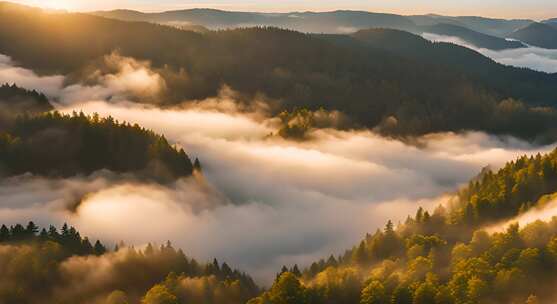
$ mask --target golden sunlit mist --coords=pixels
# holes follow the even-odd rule
[[[67,11],[79,9],[78,8],[78,4],[76,2],[78,1],[64,0],[47,0],[40,6],[47,9],[64,10],[69,10]]]

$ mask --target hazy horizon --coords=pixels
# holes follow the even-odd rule
[[[128,0],[114,1],[102,0],[98,1],[88,0],[75,1],[71,0],[12,0],[11,2],[46,8],[84,12],[102,10],[127,9],[149,12],[157,12],[173,10],[200,8],[207,8],[234,11],[240,11],[278,13],[283,13],[304,11],[321,12],[339,10],[355,10],[382,13],[388,13],[404,15],[412,15],[435,14],[450,16],[479,16],[491,18],[514,19],[524,19],[543,20],[557,17],[557,13],[551,13],[557,11],[557,3],[543,0],[530,1],[522,0],[509,1],[493,0],[481,1],[477,0],[455,3],[447,3],[436,0],[411,0],[404,3],[382,0],[371,3],[362,0],[338,1],[298,1],[288,0],[270,4],[260,1],[251,1],[209,0],[193,1],[165,0],[158,1],[146,0]]]

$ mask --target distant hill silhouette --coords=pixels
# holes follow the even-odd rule
[[[479,48],[483,48],[495,50],[513,49],[518,48],[526,47],[524,44],[518,41],[508,40],[501,38],[476,32],[461,26],[449,24],[437,24],[423,27],[423,31],[440,35],[451,36],[457,37]]]
[[[92,13],[99,16],[128,21],[144,21],[164,24],[182,22],[182,23],[202,25],[210,29],[221,29],[257,26],[272,26],[310,33],[349,33],[368,28],[387,28],[404,30],[419,33],[428,30],[440,31],[460,38],[479,47],[496,49],[515,48],[522,46],[516,42],[509,42],[499,38],[506,38],[512,32],[533,22],[529,20],[514,20],[494,19],[478,17],[451,17],[435,15],[407,16],[343,10],[327,12],[299,12],[277,13],[234,12],[212,9],[190,9],[155,13],[146,13],[128,10],[99,11]]]
[[[557,49],[557,28],[551,25],[542,23],[533,23],[526,27],[518,30],[511,34],[511,37],[531,45],[543,48],[552,49]]]
[[[262,94],[279,103],[274,113],[297,108],[336,110],[345,113],[356,126],[373,128],[390,135],[410,135],[441,131],[482,130],[500,134],[510,134],[531,140],[542,140],[555,136],[553,110],[533,108],[542,105],[554,105],[557,98],[557,75],[503,66],[467,48],[445,43],[432,43],[408,32],[388,30],[365,31],[355,35],[312,35],[274,28],[252,28],[209,32],[201,34],[143,22],[126,22],[81,14],[44,14],[31,10],[24,10],[20,13],[4,10],[0,4],[0,52],[12,57],[18,62],[41,73],[60,73],[73,75],[68,79],[79,82],[79,75],[94,63],[116,50],[122,55],[150,61],[153,69],[165,79],[167,89],[161,101],[162,106],[190,100],[216,96],[224,83],[241,94],[243,100]]]

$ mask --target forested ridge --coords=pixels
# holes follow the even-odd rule
[[[431,213],[420,208],[415,215],[396,227],[390,220],[383,229],[367,235],[358,245],[339,256],[333,256],[316,262],[306,269],[300,270],[297,265],[290,268],[284,267],[271,288],[259,297],[251,300],[249,304],[268,303],[358,303],[362,304],[401,303],[423,304],[442,303],[552,303],[556,295],[551,287],[557,285],[557,278],[554,274],[557,269],[557,216],[547,222],[537,221],[522,227],[512,223],[502,232],[487,233],[484,228],[512,218],[534,208],[543,208],[554,199],[557,188],[557,150],[547,155],[525,156],[511,162],[496,172],[486,170],[466,187],[460,190],[450,203],[438,207]]]
[[[557,27],[551,23],[533,23],[528,26],[520,29],[512,33],[511,37],[525,42],[526,43],[543,48],[552,49],[557,49]]]
[[[53,109],[46,96],[42,93],[38,92],[35,90],[28,90],[19,87],[15,84],[7,84],[0,85],[0,106],[5,107],[9,107],[9,110],[14,110],[14,112],[21,113],[27,112],[31,114],[45,112]]]
[[[126,22],[79,14],[48,14],[2,2],[0,6],[0,52],[12,56],[16,62],[43,73],[57,73],[70,74],[68,81],[80,81],[82,72],[91,64],[116,50],[123,56],[150,61],[154,70],[164,78],[167,89],[160,103],[166,105],[191,99],[201,99],[217,95],[222,85],[228,85],[247,99],[260,93],[280,103],[276,113],[301,107],[316,110],[322,107],[326,110],[343,112],[358,126],[375,128],[388,135],[412,135],[444,131],[479,130],[512,135],[533,141],[547,141],[555,136],[554,109],[533,106],[554,104],[557,97],[554,88],[557,83],[557,76],[527,70],[504,67],[476,53],[466,55],[461,67],[447,59],[467,52],[465,48],[443,44],[435,44],[444,51],[436,53],[423,52],[415,56],[409,56],[352,39],[350,43],[340,43],[312,35],[274,28],[253,28],[219,31],[201,34],[143,22]],[[423,58],[428,57],[440,59],[441,64]],[[343,35],[341,40],[351,38]]]
[[[135,173],[139,176],[165,181],[191,175],[194,169],[193,163],[183,150],[171,146],[165,138],[139,126],[117,121],[111,117],[101,118],[97,115],[88,116],[81,112],[67,115],[56,112],[49,112],[39,115],[23,115],[18,117],[12,127],[0,133],[0,162],[3,176],[7,176],[28,173],[47,176],[64,177],[79,175],[87,175],[95,171],[104,169],[124,173]]]
[[[473,50],[450,43],[432,42],[421,37],[407,32],[389,29],[371,29],[359,31],[351,36],[365,43],[372,47],[386,50],[407,58],[430,64],[446,66],[465,73],[499,92],[504,96],[520,99],[527,101],[531,104],[554,104],[557,96],[555,92],[550,89],[557,79],[557,74],[540,73],[529,69],[502,65],[483,55]]]
[[[423,27],[422,30],[424,32],[453,37],[457,37],[479,48],[484,48],[494,50],[500,50],[521,48],[526,47],[524,44],[519,41],[513,41],[473,31],[463,26],[454,25],[454,24],[439,23],[437,24]]]
[[[523,19],[498,19],[473,16],[461,16],[421,15],[407,16],[385,13],[351,10],[340,10],[321,12],[296,12],[270,13],[227,11],[212,9],[189,9],[150,13],[124,9],[92,12],[96,15],[116,19],[130,21],[145,21],[157,23],[177,23],[198,24],[213,29],[232,28],[241,27],[247,24],[254,26],[273,26],[311,33],[344,33],[369,28],[386,28],[401,29],[416,32],[423,31],[423,28],[440,24],[455,26],[468,31],[464,32],[451,31],[452,35],[474,43],[479,38],[487,43],[485,47],[496,49],[500,47],[511,48],[521,45],[514,42],[504,43],[503,39],[513,32],[534,22],[533,20]],[[550,19],[546,23],[550,24]]]
[[[262,303],[275,304],[308,303],[387,303],[550,303],[555,296],[551,287],[557,284],[557,217],[545,222],[539,221],[520,227],[516,224],[509,225],[500,232],[485,232],[487,228],[537,208],[548,207],[557,192],[557,150],[545,155],[523,156],[495,171],[485,169],[447,203],[430,212],[421,208],[403,223],[396,225],[389,221],[384,229],[368,235],[356,246],[342,254],[318,261],[303,270],[296,266],[282,268],[271,288],[262,293],[249,276],[216,261],[201,266],[168,243],[159,247],[150,244],[142,251],[120,244],[110,251],[100,242],[92,243],[66,224],[58,233],[56,228],[40,229],[34,223],[0,227],[0,270],[9,275],[0,284],[0,298],[19,303],[44,303],[44,299],[58,299],[57,303],[74,303],[83,299],[95,299],[96,303],[110,304],[133,303],[151,304],[168,303]],[[72,280],[87,277],[92,268],[85,268],[73,273],[69,265],[79,265],[75,259],[80,256],[94,267],[101,257],[109,260],[110,279],[91,287],[72,289],[60,296],[55,291],[71,284]]]
[[[28,90],[21,88],[14,84],[4,84],[0,86],[0,130],[10,127],[13,123],[16,117],[19,115],[25,114],[32,115],[49,111],[53,109],[46,96],[43,94],[34,90]]]
[[[174,249],[170,242],[160,246],[149,244],[143,249],[136,249],[121,243],[115,246],[114,250],[108,249],[97,240],[93,246],[87,237],[82,237],[76,229],[65,224],[59,231],[54,225],[47,229],[41,229],[32,222],[25,226],[18,224],[9,227],[2,225],[0,229],[0,271],[3,277],[0,281],[0,303],[16,303],[20,304],[47,303],[57,304],[74,303],[120,304],[131,303],[154,304],[193,303],[239,304],[256,295],[260,291],[251,278],[246,274],[231,268],[225,263],[220,264],[216,259],[210,263],[199,263],[194,259],[186,256],[183,251]]]

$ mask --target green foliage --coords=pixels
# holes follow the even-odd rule
[[[314,121],[313,113],[306,109],[297,109],[291,113],[286,111],[281,112],[278,117],[281,121],[281,127],[279,128],[278,135],[284,138],[291,139],[295,139],[300,140],[306,138],[308,131],[313,127]]]
[[[289,272],[285,272],[279,277],[269,292],[269,297],[270,303],[277,304],[301,304],[305,302],[304,288],[294,274]]]
[[[270,290],[264,293],[260,296],[249,301],[248,304],[304,304],[308,303],[306,296],[305,287],[301,285],[299,280],[292,272],[283,272],[276,280]]]
[[[81,238],[79,232],[65,224],[60,231],[52,226],[48,230],[42,229],[37,233],[39,229],[31,222],[25,227],[21,225],[14,225],[8,228],[4,225],[0,227],[0,272],[2,276],[0,283],[0,303],[58,303],[62,304],[83,303],[84,299],[98,298],[104,304],[146,303],[195,303],[242,304],[259,293],[259,289],[248,275],[232,269],[226,263],[220,264],[215,259],[212,263],[202,264],[188,257],[180,250],[174,249],[170,243],[157,247],[150,244],[143,251],[121,245],[117,252],[109,252],[99,241],[92,247],[87,238]]]
[[[141,304],[179,304],[177,297],[169,292],[165,286],[157,284],[149,290],[145,296],[142,300]]]
[[[135,125],[119,122],[110,117],[101,119],[97,115],[87,116],[82,113],[74,113],[70,115],[63,115],[57,112],[51,112],[37,116],[23,116],[18,118],[13,127],[6,132],[0,134],[0,163],[4,175],[16,175],[28,172],[49,176],[69,176],[81,174],[89,174],[97,170],[106,169],[117,172],[129,172],[148,177],[163,180],[171,180],[179,177],[192,175],[194,165],[182,149],[178,150],[170,145],[164,137]]]
[[[393,304],[412,304],[413,302],[413,295],[412,291],[408,286],[400,285],[393,291],[392,298],[390,303]]]
[[[95,243],[94,248],[87,237],[81,237],[80,233],[73,227],[64,224],[59,233],[55,226],[50,226],[48,231],[44,228],[40,230],[31,220],[26,227],[20,224],[16,224],[9,227],[3,224],[0,228],[0,245],[7,244],[34,243],[55,243],[63,248],[64,256],[68,257],[74,255],[101,255],[107,251],[104,246],[98,239]]]
[[[361,299],[359,304],[388,304],[388,298],[386,294],[385,289],[382,283],[376,280],[369,283],[362,291]]]
[[[543,196],[557,191],[557,149],[551,153],[543,156],[539,154],[535,156],[528,157],[524,156],[514,161],[508,163],[495,174],[490,170],[485,172],[474,181],[470,182],[468,186],[459,193],[460,205],[453,209],[451,216],[454,222],[470,224],[475,224],[505,218],[527,210],[533,206],[532,202],[537,203]]]
[[[538,297],[551,300],[552,294],[548,294],[546,287],[557,283],[557,278],[554,274],[557,269],[557,216],[547,222],[535,221],[521,228],[516,224],[507,225],[506,231],[491,233],[481,230],[485,225],[490,226],[495,221],[504,221],[532,208],[541,208],[553,200],[557,191],[557,150],[543,156],[522,157],[506,165],[496,173],[486,169],[465,188],[459,191],[447,207],[439,207],[431,214],[421,208],[397,228],[389,220],[384,229],[368,235],[357,245],[340,257],[317,261],[301,273],[306,295],[314,295],[314,303],[408,303],[445,304],[502,303],[538,301]]]

